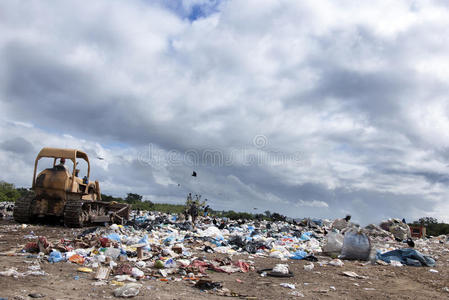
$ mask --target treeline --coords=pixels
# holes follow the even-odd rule
[[[113,201],[121,203],[126,203],[131,205],[133,209],[140,210],[155,211],[174,214],[172,213],[181,214],[185,212],[185,205],[179,204],[155,203],[148,200],[144,200],[141,195],[129,192],[125,198],[109,196],[111,195],[102,194],[102,201],[112,202]],[[236,212],[232,210],[228,211],[221,211],[210,209],[208,211],[208,216],[222,217],[226,217],[233,220],[243,219],[250,220],[285,221],[286,217],[280,214],[267,211],[263,214],[253,214],[245,212]],[[204,214],[204,210],[200,208],[200,214]]]
[[[408,225],[422,225],[426,227],[426,235],[429,236],[437,236],[442,235],[449,234],[449,224],[441,222],[439,222],[436,218],[430,217],[424,217]]]
[[[0,181],[0,202],[4,202],[5,201],[10,202],[14,202],[21,197],[25,195],[29,192],[29,190],[25,188],[16,188],[13,184],[2,181]]]

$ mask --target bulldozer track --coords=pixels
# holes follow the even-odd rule
[[[15,221],[19,223],[30,223],[31,219],[31,209],[34,196],[33,194],[29,194],[18,199],[15,203],[13,215]]]
[[[87,219],[86,221],[83,217],[83,207],[84,201],[69,201],[68,203],[67,201],[64,211],[64,224],[68,227],[83,227],[86,223]]]

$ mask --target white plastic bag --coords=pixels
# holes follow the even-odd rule
[[[130,284],[127,284],[114,290],[114,295],[117,297],[125,297],[123,298],[133,297],[138,295],[142,286],[141,284],[132,283],[128,283]]]
[[[343,245],[344,236],[342,234],[335,232],[329,232],[326,236],[326,243],[323,247],[323,253],[331,255],[333,254],[338,255],[340,254],[342,249]]]
[[[342,259],[357,260],[368,260],[370,255],[371,249],[371,243],[369,237],[365,234],[355,229],[351,229],[346,232],[344,236],[343,247],[342,246],[341,257]]]

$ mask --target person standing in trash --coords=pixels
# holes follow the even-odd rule
[[[189,193],[190,199],[188,198],[189,205],[190,205],[189,209],[189,213],[192,219],[192,222],[193,226],[195,225],[197,217],[198,217],[200,210],[200,209],[204,207],[205,203],[205,201],[201,202],[201,195],[195,195],[195,200],[192,200],[191,195]]]
[[[189,219],[190,211],[193,204],[192,196],[190,192],[187,196],[184,212],[185,218],[187,220]]]

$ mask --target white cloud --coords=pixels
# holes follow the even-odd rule
[[[329,206],[326,202],[322,201],[315,200],[307,201],[300,199],[296,204],[297,207],[301,207],[306,206],[304,207],[322,208],[328,208]]]
[[[185,2],[167,1],[99,1],[85,6],[76,1],[32,1],[26,3],[4,1],[0,3],[0,118],[0,166],[5,169],[0,178],[21,185],[29,183],[30,162],[42,146],[83,148],[92,157],[94,174],[102,180],[103,192],[121,195],[134,191],[159,199],[182,199],[187,192],[200,191],[219,209],[274,210],[295,217],[297,213],[331,217],[343,210],[354,210],[353,217],[376,222],[379,215],[409,214],[411,218],[436,211],[449,212],[444,202],[448,192],[449,136],[447,67],[449,8],[436,1],[342,1],[337,4],[332,1],[217,1],[195,0]],[[161,165],[139,164],[138,159],[143,146],[156,145],[163,155],[174,152],[182,155],[191,150],[218,149],[225,155],[244,148],[249,150],[230,166],[216,167],[208,165],[192,166],[181,160],[177,165],[163,160]],[[300,153],[304,163],[274,163],[269,156],[262,164],[247,164],[248,157],[271,151],[285,155]],[[253,138],[262,133],[269,143],[263,151],[254,147]],[[195,182],[189,177],[193,168],[201,174]],[[12,149],[30,148],[29,143],[35,151],[13,153]],[[407,200],[411,201],[405,209],[398,206]],[[290,210],[300,205],[300,212]]]

